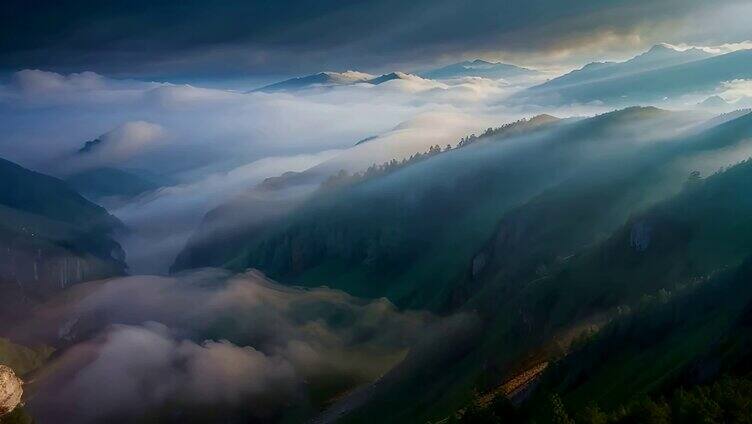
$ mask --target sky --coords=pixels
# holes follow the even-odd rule
[[[329,70],[356,69],[373,72],[401,69],[411,70],[464,58],[481,57],[536,67],[573,65],[608,56],[622,59],[658,42],[689,43],[714,45],[752,38],[752,32],[744,18],[752,9],[749,2],[734,0],[705,1],[697,0],[505,0],[458,1],[454,0],[324,0],[186,1],[8,1],[0,12],[0,71],[9,72],[29,67],[60,72],[93,71],[113,76],[178,80],[247,78],[267,81],[279,77]]]

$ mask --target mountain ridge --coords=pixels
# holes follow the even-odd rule
[[[393,80],[420,78],[416,75],[395,71],[377,76],[355,71],[348,71],[343,73],[335,72],[324,72],[288,79],[261,87],[251,91],[258,92],[293,91],[319,87],[323,87],[328,88],[332,87],[352,85],[361,83],[365,84],[378,85]]]
[[[501,79],[539,75],[538,71],[514,65],[498,62],[491,62],[479,59],[475,59],[451,64],[439,68],[418,72],[418,75],[430,79],[450,79],[466,77],[478,77],[494,79]]]
[[[629,61],[601,67],[592,72],[574,72],[527,89],[513,96],[512,102],[531,102],[539,104],[586,104],[592,102],[598,102],[622,105],[661,101],[686,94],[710,92],[716,89],[725,81],[752,78],[752,50],[740,50],[734,52],[664,65],[643,67],[639,62],[635,70],[635,65],[629,65]]]

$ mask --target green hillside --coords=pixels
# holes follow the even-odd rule
[[[122,229],[122,224],[101,207],[90,202],[70,188],[61,180],[25,169],[11,162],[0,159],[0,251],[6,252],[0,258],[0,290],[6,300],[2,313],[11,316],[12,311],[31,301],[42,299],[77,282],[125,274],[124,252],[111,236],[114,232]]]
[[[531,419],[548,405],[551,393],[559,393],[570,410],[582,412],[593,401],[608,412],[646,396],[712,379],[730,372],[745,376],[750,370],[745,364],[752,351],[746,321],[752,298],[748,285],[750,268],[747,261],[752,245],[752,206],[751,199],[752,162],[747,161],[704,180],[690,177],[679,195],[631,216],[608,237],[551,266],[546,272],[532,271],[516,279],[494,277],[464,304],[463,309],[478,312],[483,322],[481,333],[466,351],[444,356],[438,363],[397,374],[386,380],[367,406],[348,416],[351,422],[367,422],[370,415],[402,421],[441,419],[472,404],[474,393],[492,392],[497,386],[530,367],[547,360],[552,363],[531,399],[523,403],[519,410]]]
[[[369,178],[353,184],[324,189],[297,209],[248,233],[238,232],[231,237],[233,249],[227,249],[223,237],[205,247],[191,243],[181,255],[174,269],[208,266],[223,266],[237,270],[255,267],[282,281],[308,285],[326,284],[361,296],[374,297],[386,296],[402,306],[437,309],[446,307],[454,291],[454,283],[463,278],[477,254],[492,235],[504,214],[569,181],[589,185],[610,160],[638,160],[628,172],[639,172],[650,164],[641,159],[651,153],[643,144],[628,142],[648,133],[660,140],[662,129],[682,125],[695,119],[694,115],[668,112],[653,108],[632,108],[588,119],[548,123],[545,127],[482,138],[462,148],[449,151],[375,178]],[[682,181],[686,174],[663,179]],[[638,134],[632,129],[638,122],[641,126]],[[638,186],[633,194],[641,193]]]
[[[372,388],[368,402],[346,415],[345,422],[431,422],[449,417],[471,405],[476,394],[493,393],[504,383],[544,362],[552,364],[542,376],[539,390],[527,393],[518,413],[528,414],[549,404],[550,393],[559,393],[565,405],[578,412],[587,406],[585,400],[595,399],[609,411],[659,390],[673,390],[688,370],[722,335],[732,333],[748,298],[738,286],[752,243],[751,163],[747,161],[703,178],[745,157],[728,154],[740,150],[752,135],[752,114],[709,120],[696,114],[645,108],[631,108],[586,119],[560,121],[526,131],[482,139],[370,177],[349,178],[326,186],[301,205],[234,239],[233,249],[211,250],[206,257],[188,247],[192,265],[218,264],[238,270],[253,266],[286,283],[312,285],[324,284],[369,297],[387,296],[403,308],[428,308],[443,314],[464,313],[473,316],[475,324],[420,347]],[[595,358],[577,359],[604,347],[624,345],[625,349],[591,354],[603,359],[602,371]],[[636,344],[630,331],[644,331],[651,346]],[[729,286],[722,294],[702,292],[701,288]],[[665,320],[663,308],[688,318]],[[653,366],[640,366],[645,359]]]

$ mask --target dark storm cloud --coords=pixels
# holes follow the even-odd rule
[[[449,0],[323,0],[315,1],[287,0],[251,1],[229,0],[213,2],[187,1],[74,1],[48,2],[12,0],[3,4],[0,31],[0,67],[7,69],[35,67],[67,71],[88,70],[127,75],[240,75],[308,72],[321,69],[354,67],[380,69],[396,64],[416,64],[470,52],[496,51],[511,56],[566,50],[608,38],[632,37],[645,44],[655,41],[646,33],[711,5],[699,0],[510,0],[506,1],[488,0],[465,1]],[[712,4],[714,10],[737,2],[725,0]]]

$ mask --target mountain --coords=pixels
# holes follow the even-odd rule
[[[677,50],[662,44],[658,44],[647,51],[625,62],[597,62],[588,64],[581,68],[537,86],[536,89],[559,88],[583,83],[609,79],[622,76],[681,64],[712,57],[713,55],[698,49],[691,49],[683,51]]]
[[[469,407],[476,392],[493,397],[528,373],[540,387],[557,389],[570,409],[581,410],[595,393],[604,408],[627,404],[635,396],[675,382],[714,346],[739,331],[735,320],[750,300],[742,267],[750,252],[747,183],[752,166],[729,152],[746,150],[752,133],[752,113],[723,116],[635,107],[583,119],[561,120],[543,117],[540,125],[515,124],[456,148],[322,188],[249,232],[236,231],[232,246],[222,250],[222,236],[206,251],[187,246],[181,269],[218,264],[234,270],[255,267],[290,284],[310,286],[324,284],[369,297],[387,297],[401,307],[478,316],[479,325],[428,343],[426,350],[415,349],[403,363],[367,389],[367,400],[345,400],[333,410],[346,412],[342,422],[436,422]],[[546,409],[550,391],[539,392],[532,386],[516,399],[521,414]],[[655,366],[640,365],[642,352],[655,362]],[[704,284],[717,281],[724,294],[710,296],[716,286]],[[676,369],[664,365],[680,351]],[[636,337],[644,348],[626,349]],[[621,383],[611,386],[605,382],[613,376]],[[249,209],[233,211],[238,215],[252,215]],[[608,350],[609,346],[625,346],[623,352]]]
[[[94,200],[111,196],[132,197],[150,191],[154,190],[162,186],[155,178],[150,178],[133,171],[127,171],[116,168],[106,167],[101,167],[87,170],[74,174],[65,178],[66,183],[71,187],[86,197]]]
[[[330,180],[339,173],[343,173],[340,167],[344,163],[352,164],[359,155],[357,150],[377,141],[372,140],[364,143],[358,143],[342,155],[347,160],[337,157],[301,172],[289,172],[279,176],[266,179],[254,189],[208,213],[199,228],[191,238],[188,244],[178,256],[172,269],[176,271],[205,265],[220,266],[232,255],[239,250],[262,228],[268,228],[268,223],[263,219],[275,219],[277,215],[263,212],[277,208],[288,212],[305,199],[288,200],[287,195],[308,197],[316,187]],[[498,139],[511,137],[527,131],[543,131],[549,125],[554,125],[559,119],[546,115],[541,115],[528,120],[523,120],[505,125],[499,128],[490,128],[480,135],[465,138],[458,143],[463,146],[493,138]],[[261,210],[259,214],[247,214],[246,210]],[[243,219],[247,220],[238,227],[238,222]],[[386,161],[390,160],[388,155],[384,157]],[[343,175],[351,175],[347,171]]]
[[[524,76],[533,76],[539,73],[533,70],[508,64],[497,62],[490,62],[479,59],[471,61],[465,61],[448,65],[440,68],[429,70],[419,73],[420,76],[431,79],[450,79],[466,77],[479,77],[493,79],[506,79]]]
[[[657,134],[693,121],[696,117],[648,108],[626,110],[585,120],[557,122],[541,118],[543,125],[517,131],[502,131],[462,148],[449,151],[386,175],[337,190],[324,190],[280,219],[277,225],[267,223],[262,234],[254,231],[243,242],[240,231],[235,235],[242,240],[232,248],[230,256],[216,256],[217,246],[200,250],[212,255],[204,257],[192,246],[187,247],[177,269],[223,265],[235,269],[256,267],[283,281],[307,284],[323,283],[363,296],[386,296],[401,306],[441,308],[452,294],[442,285],[450,284],[463,272],[504,211],[540,193],[545,188],[586,167],[578,150],[592,147],[596,152],[625,139],[640,137],[647,133]],[[639,131],[632,131],[638,121],[641,127]],[[384,205],[375,210],[367,204]]]
[[[596,101],[618,104],[633,104],[643,102],[661,101],[692,93],[711,92],[720,86],[722,82],[752,77],[752,50],[743,50],[716,56],[694,49],[683,51],[677,51],[664,46],[659,46],[626,62],[604,64],[589,66],[523,91],[517,95],[514,102],[533,102],[539,104],[555,104],[586,103]]]
[[[391,73],[385,74],[368,80],[367,82],[370,84],[377,85],[390,81],[397,80],[420,80],[421,78],[415,75],[405,73],[401,72],[393,72]]]
[[[262,87],[253,91],[269,92],[284,91],[292,91],[318,87],[330,87],[351,85],[361,83],[376,85],[395,80],[409,80],[422,79],[418,76],[401,72],[394,72],[377,76],[354,71],[348,71],[343,73],[331,72],[324,72],[307,76],[294,78]]]
[[[369,136],[362,139],[355,143],[355,146],[363,144],[378,138],[378,136]]]
[[[341,85],[347,85],[365,82],[374,78],[372,75],[355,71],[348,71],[343,73],[333,72],[322,72],[306,76],[293,78],[259,88],[253,91],[273,92],[276,91],[287,91],[296,90],[314,87],[325,87]]]
[[[103,142],[101,138],[97,138],[92,140],[85,142],[83,146],[78,150],[78,153],[88,153],[92,151]]]
[[[685,49],[681,49],[666,43],[660,43],[651,47],[648,51],[637,56],[629,61],[633,63],[652,64],[659,64],[662,66],[667,63],[674,64],[683,63],[689,61],[707,58],[713,56],[713,54],[699,48],[694,47]]]
[[[748,211],[750,207],[748,182],[752,175],[752,163],[748,160],[704,179],[690,178],[681,193],[631,218],[609,238],[585,250],[559,269],[549,274],[535,290],[556,297],[548,304],[549,312],[527,310],[528,317],[549,322],[529,323],[530,327],[541,325],[554,326],[553,320],[601,315],[600,321],[591,318],[591,329],[583,329],[581,341],[563,355],[558,353],[559,362],[542,375],[538,386],[519,411],[527,417],[518,421],[548,422],[548,393],[558,393],[574,416],[597,404],[600,414],[626,415],[647,406],[657,407],[667,400],[671,405],[667,415],[673,415],[675,422],[689,422],[680,418],[683,413],[690,413],[694,418],[707,415],[710,411],[694,410],[701,399],[682,399],[680,392],[709,391],[711,384],[727,384],[722,375],[736,375],[737,384],[750,385],[748,360],[752,357],[750,322],[752,295],[748,282],[752,272],[749,244],[752,239]],[[722,401],[716,410],[745,415],[750,412]],[[752,392],[731,386],[727,388],[730,394],[747,402]],[[536,307],[517,298],[519,308]],[[552,295],[566,289],[567,297]],[[644,395],[652,395],[652,401],[643,400]]]
[[[713,95],[708,97],[697,105],[698,107],[710,109],[728,109],[730,106],[730,104],[724,100],[724,99],[717,95]]]
[[[541,114],[527,119],[523,119],[500,126],[496,128],[489,128],[478,136],[473,134],[460,140],[458,147],[464,147],[468,145],[485,139],[494,138],[506,137],[531,131],[535,131],[560,122],[559,118],[546,114]]]
[[[11,162],[0,159],[0,251],[4,252],[0,257],[0,289],[4,299],[41,299],[77,282],[125,274],[124,252],[111,235],[122,228],[122,224],[103,208],[87,200],[59,179],[31,171]],[[3,312],[12,311],[13,305],[6,305]]]
[[[464,284],[456,285],[450,299],[462,310],[479,314],[483,323],[481,334],[462,344],[470,348],[441,350],[438,343],[430,360],[408,357],[403,367],[388,374],[373,389],[366,404],[351,411],[343,422],[357,422],[377,413],[382,420],[437,421],[450,417],[458,410],[472,410],[472,414],[505,414],[479,422],[551,422],[550,395],[558,392],[574,416],[596,404],[609,413],[638,402],[645,393],[660,396],[683,385],[707,381],[733,371],[747,376],[752,349],[748,318],[752,305],[752,293],[749,289],[751,233],[747,187],[752,166],[748,160],[704,179],[684,166],[694,158],[710,157],[752,135],[752,115],[745,115],[713,128],[667,140],[657,149],[642,149],[619,167],[604,164],[597,172],[587,171],[551,187],[529,201],[504,213],[493,234],[467,265]],[[528,374],[533,376],[519,392],[505,389]],[[672,190],[653,190],[673,174]],[[657,200],[641,205],[634,203],[652,196]],[[506,405],[508,395],[519,406]]]

